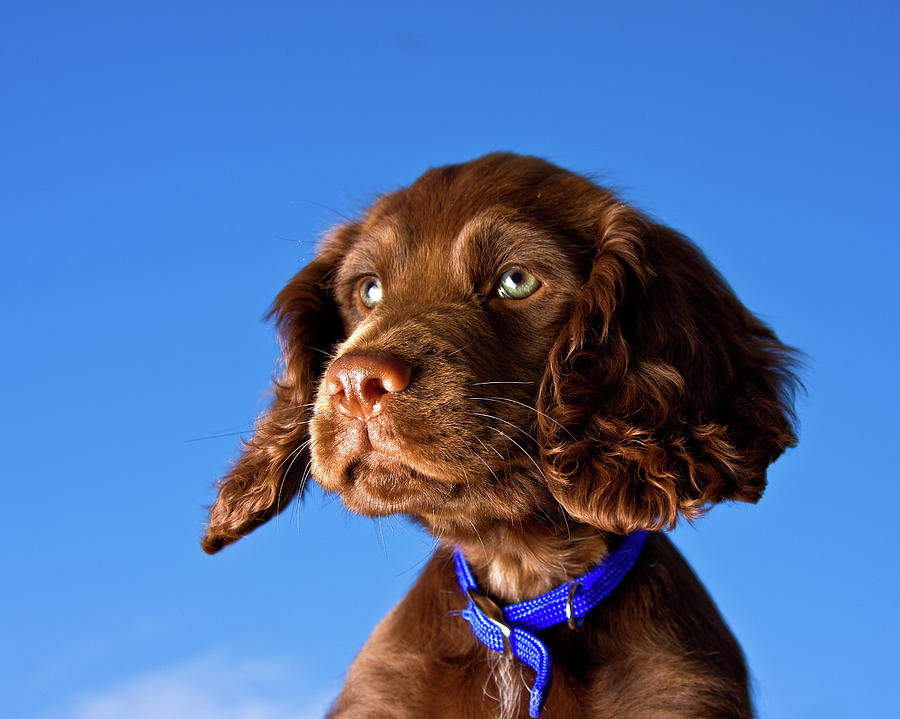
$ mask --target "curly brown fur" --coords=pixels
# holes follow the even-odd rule
[[[766,467],[794,442],[792,351],[744,307],[698,249],[682,236],[654,222],[586,179],[536,158],[494,153],[465,164],[432,169],[410,187],[382,197],[358,220],[331,233],[316,258],[279,293],[272,311],[282,340],[284,369],[274,384],[274,400],[231,473],[222,481],[202,546],[212,553],[274,516],[303,488],[307,470],[350,509],[372,517],[400,512],[414,518],[441,540],[441,546],[411,591],[377,628],[349,671],[346,685],[330,717],[525,717],[531,670],[491,656],[457,615],[466,603],[452,571],[451,546],[460,546],[484,591],[503,604],[533,597],[578,576],[602,561],[624,532],[672,527],[680,515],[692,520],[718,501],[757,501],[765,488]],[[623,585],[574,632],[563,625],[543,633],[554,663],[554,681],[542,717],[751,717],[744,657],[700,583],[665,537],[655,533]],[[498,291],[498,282],[510,267],[541,284],[516,300]],[[377,278],[380,295],[365,295],[370,279]]]
[[[793,378],[790,370],[793,354],[771,331],[740,304],[727,284],[689,241],[669,229],[650,222],[612,199],[602,210],[591,276],[572,306],[572,316],[553,346],[538,405],[545,415],[539,418],[552,492],[570,514],[596,526],[617,532],[674,527],[679,513],[692,520],[715,502],[725,500],[758,501],[764,489],[766,467],[795,442],[791,421]]]

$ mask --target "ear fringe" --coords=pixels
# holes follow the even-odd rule
[[[218,496],[210,511],[209,523],[200,545],[211,555],[258,527],[286,508],[295,496],[303,491],[309,472],[308,424],[316,384],[332,347],[341,339],[343,327],[331,294],[331,276],[339,259],[355,236],[357,225],[349,225],[340,228],[330,236],[317,257],[290,281],[277,297],[267,317],[275,319],[282,347],[283,369],[280,376],[273,382],[275,397],[270,408],[257,419],[254,436],[244,444],[243,453],[226,476],[218,482]]]
[[[270,410],[257,420],[254,436],[244,443],[243,453],[227,475],[218,484],[218,497],[211,509],[209,522],[201,544],[206,553],[214,553],[253,530],[284,509],[302,488],[308,473],[308,453],[305,442],[308,410],[302,408],[305,402],[290,402],[285,396],[284,385],[279,385],[280,390]]]
[[[554,347],[542,382],[538,402],[548,484],[557,501],[574,517],[615,533],[675,527],[679,515],[691,521],[722,500],[758,501],[766,486],[766,467],[796,441],[793,412],[795,351],[785,345],[744,307],[698,249],[677,233],[652,223],[619,202],[604,206],[592,270]]]

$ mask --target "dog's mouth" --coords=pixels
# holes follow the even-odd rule
[[[312,474],[325,490],[339,494],[344,505],[351,511],[367,516],[383,516],[391,514],[419,515],[433,513],[435,507],[445,505],[467,484],[462,465],[459,473],[448,472],[442,444],[430,434],[436,431],[435,425],[418,420],[416,416],[401,419],[388,411],[363,421],[346,417],[333,409],[331,402],[320,399],[310,426],[311,438]]]
[[[493,415],[488,418],[503,424],[504,429],[496,428],[497,437],[479,435],[474,409],[488,409],[453,402],[453,392],[437,411],[420,411],[424,406],[390,397],[386,408],[370,416],[358,417],[337,410],[332,396],[320,391],[310,425],[312,474],[325,490],[339,495],[345,507],[352,512],[371,517],[402,514],[424,521],[431,519],[448,521],[469,518],[474,508],[485,517],[516,519],[529,513],[532,502],[508,502],[509,497],[515,495],[514,487],[529,481],[523,475],[532,475],[538,465],[535,449],[527,445],[526,439],[511,437],[513,420],[522,423],[522,417],[509,420]],[[425,394],[432,397],[440,393],[433,391]],[[461,388],[456,394],[465,396]]]
[[[343,502],[349,510],[367,516],[383,516],[391,514],[418,514],[431,511],[451,500],[460,492],[460,486],[438,481],[405,461],[379,451],[374,450],[361,453],[351,459],[340,474],[339,485],[325,487],[340,494]]]
[[[407,454],[402,458],[373,449],[353,454],[351,458],[342,461],[339,454],[332,456],[329,464],[314,463],[313,475],[324,489],[338,494],[343,504],[349,511],[368,517],[378,517],[400,514],[414,518],[433,530],[442,533],[462,529],[466,531],[473,525],[473,511],[480,521],[497,521],[520,522],[532,514],[535,506],[550,506],[542,487],[529,484],[526,479],[530,472],[509,475],[499,470],[487,480],[471,468],[459,476],[448,476],[430,472],[427,463],[417,464],[416,458]],[[513,495],[512,486],[519,487],[528,486],[531,502],[509,502],[502,499]]]

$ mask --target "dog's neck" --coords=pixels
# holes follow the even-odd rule
[[[562,525],[535,521],[516,524],[497,522],[476,531],[460,532],[454,537],[443,536],[442,540],[447,544],[458,547],[468,561],[483,592],[505,603],[519,602],[538,596],[564,583],[584,574],[603,560],[609,552],[609,536],[593,527],[571,521]]]

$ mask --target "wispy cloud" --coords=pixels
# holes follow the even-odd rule
[[[337,690],[310,692],[304,689],[301,670],[289,661],[254,659],[236,660],[220,654],[210,654],[187,660],[178,664],[132,676],[107,687],[82,695],[47,715],[42,719],[203,719],[321,719]]]

